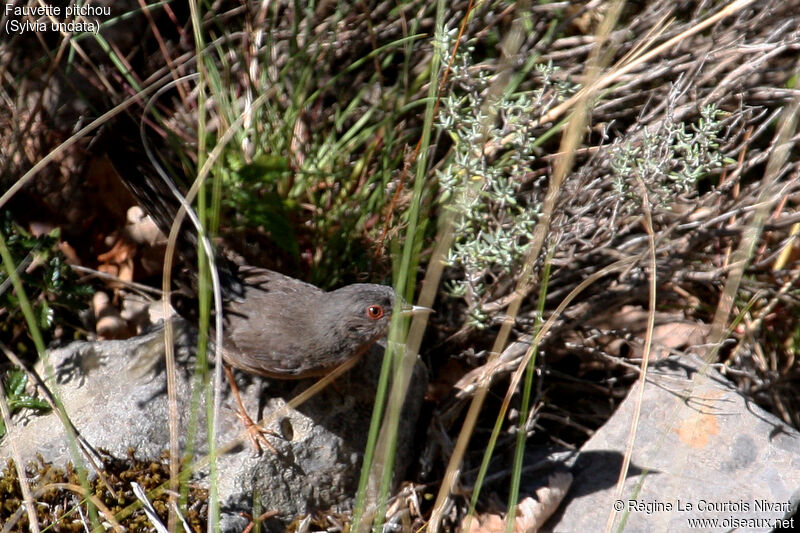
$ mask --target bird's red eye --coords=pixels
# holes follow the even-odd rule
[[[371,305],[367,307],[366,312],[368,318],[375,320],[382,318],[385,314],[384,308],[379,305]]]

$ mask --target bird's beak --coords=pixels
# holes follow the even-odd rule
[[[401,312],[402,316],[411,316],[424,313],[432,313],[435,311],[432,309],[427,307],[408,304],[404,304]]]

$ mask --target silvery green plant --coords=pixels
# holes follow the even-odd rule
[[[639,196],[636,188],[635,177],[640,178],[647,188],[653,206],[668,207],[677,195],[691,191],[699,180],[713,171],[732,161],[726,158],[719,149],[719,136],[722,128],[721,113],[713,104],[702,108],[700,120],[690,125],[667,119],[655,130],[644,126],[636,142],[624,141],[612,144],[610,162],[614,187],[628,209],[635,209],[635,199]]]
[[[525,257],[539,213],[539,205],[530,191],[524,190],[525,176],[529,176],[534,161],[532,123],[550,103],[563,97],[565,86],[556,87],[549,80],[554,69],[550,65],[536,66],[544,83],[536,92],[504,94],[489,102],[491,79],[480,65],[471,66],[470,59],[471,48],[468,42],[452,65],[452,92],[442,100],[437,126],[452,140],[452,151],[447,163],[437,172],[442,204],[454,214],[454,243],[447,258],[448,265],[463,271],[463,277],[446,283],[446,289],[451,296],[464,299],[467,304],[468,326],[483,328],[491,324],[491,316],[484,305],[503,295],[511,285],[500,281],[512,279]],[[486,146],[500,146],[499,151],[486,150]],[[452,48],[443,44],[444,51]]]

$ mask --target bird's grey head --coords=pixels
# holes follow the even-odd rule
[[[374,284],[352,284],[328,293],[325,304],[327,308],[326,313],[333,323],[339,324],[340,333],[355,342],[371,343],[387,333],[395,301],[395,293],[391,287]]]

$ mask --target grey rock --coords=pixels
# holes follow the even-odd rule
[[[640,417],[630,469],[619,502],[615,498],[615,488],[638,396],[638,388],[634,388],[612,417],[584,446],[572,470],[575,477],[570,491],[559,512],[547,524],[546,531],[567,532],[603,531],[608,516],[618,504],[623,511],[615,514],[613,531],[637,532],[702,530],[771,531],[777,519],[789,519],[796,509],[800,495],[800,433],[740,395],[723,375],[709,368],[701,372],[703,362],[689,358],[682,358],[650,369],[642,400]],[[693,519],[718,520],[716,528],[709,523],[691,525]]]
[[[290,519],[317,509],[347,511],[353,505],[383,352],[382,346],[374,346],[361,363],[296,409],[289,409],[267,427],[284,438],[269,437],[279,454],[266,450],[257,458],[246,439],[218,458],[219,492],[223,508],[223,530],[241,530],[240,511],[252,512],[256,497],[261,511],[277,510],[280,514],[270,527],[279,528]],[[51,352],[49,358],[55,374],[48,385],[58,393],[72,422],[90,445],[119,458],[126,458],[131,447],[139,459],[157,459],[169,445],[167,391],[163,352],[163,333],[159,331],[125,341],[79,342]],[[192,407],[194,337],[184,325],[176,334],[177,390],[181,449],[186,450],[191,418],[196,417],[196,460],[208,453],[204,395],[196,393],[196,405]],[[72,459],[63,426],[55,414],[41,416],[25,415],[18,417],[13,439],[24,461],[31,461],[39,452],[47,462],[62,466]],[[315,381],[281,381],[264,379],[236,372],[243,400],[251,418],[269,416]],[[418,362],[412,377],[398,435],[397,473],[402,473],[409,463],[417,418],[427,383],[424,367]],[[217,444],[219,448],[237,439],[244,429],[235,413],[235,403],[226,382]],[[0,459],[10,457],[10,438],[0,443]],[[204,482],[209,468],[204,468],[195,476]]]

